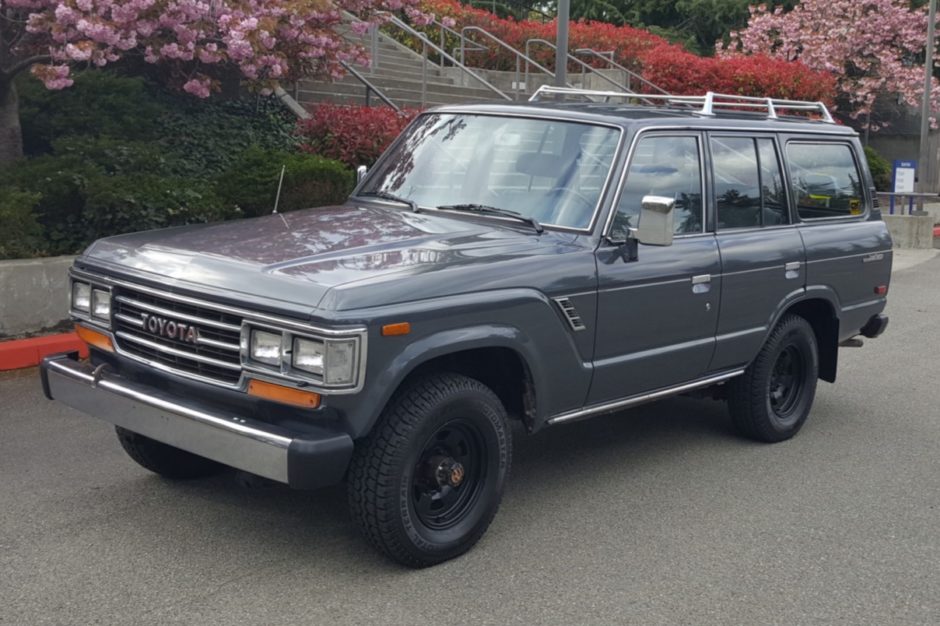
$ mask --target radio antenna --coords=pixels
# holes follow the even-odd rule
[[[276,197],[272,214],[278,214],[278,205],[285,173],[286,165],[282,165],[282,168],[280,174]]]

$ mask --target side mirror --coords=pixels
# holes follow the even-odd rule
[[[368,167],[364,165],[361,165],[356,168],[356,181],[357,185],[363,180],[368,172]]]
[[[637,240],[641,243],[649,245],[668,246],[672,244],[674,228],[673,212],[676,202],[674,198],[659,196],[647,195],[642,198],[640,217],[636,235]]]

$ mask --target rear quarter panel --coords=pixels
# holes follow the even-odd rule
[[[840,341],[856,334],[869,318],[885,308],[886,298],[875,293],[876,286],[889,284],[892,261],[892,242],[886,226],[880,219],[869,219],[862,221],[848,221],[833,223],[804,225],[800,230],[806,248],[806,282],[807,296],[812,297],[823,292],[835,295],[840,319]]]

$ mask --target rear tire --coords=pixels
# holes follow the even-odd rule
[[[146,469],[168,479],[183,480],[207,477],[218,473],[225,467],[215,462],[116,426],[116,432],[122,447],[133,460]]]
[[[742,435],[759,441],[771,443],[785,440],[794,436],[804,424],[813,405],[818,375],[818,353],[815,335],[811,326],[804,318],[794,315],[787,315],[776,326],[755,359],[742,375],[729,382],[728,404],[734,425]]]
[[[511,435],[503,405],[495,394],[479,381],[458,374],[440,374],[418,380],[393,398],[369,436],[357,444],[350,467],[347,482],[350,510],[368,539],[377,549],[401,564],[412,567],[425,567],[451,559],[469,550],[486,531],[499,506],[511,462]]]

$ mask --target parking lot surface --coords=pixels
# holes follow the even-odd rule
[[[885,335],[859,349],[842,349],[838,383],[820,383],[815,408],[802,432],[791,441],[768,447],[733,435],[723,403],[679,398],[526,436],[516,430],[514,467],[501,511],[481,543],[464,557],[431,569],[411,572],[385,561],[362,541],[348,519],[342,487],[309,493],[240,484],[232,475],[185,483],[170,483],[146,472],[123,454],[109,426],[42,398],[35,369],[0,375],[0,624],[360,624],[579,624],[583,623],[690,624],[935,624],[940,623],[940,386],[936,359],[940,350],[940,257],[894,273],[888,312],[892,320]]]

